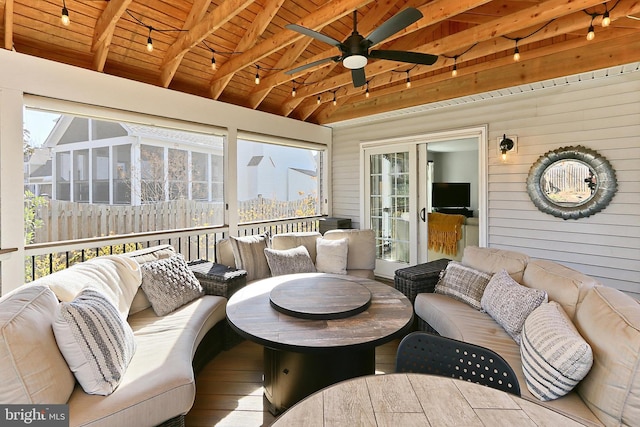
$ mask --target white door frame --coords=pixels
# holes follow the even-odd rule
[[[476,138],[478,142],[478,200],[479,222],[479,246],[487,246],[488,185],[487,181],[488,173],[488,125],[478,126],[444,131],[423,133],[361,142],[359,151],[360,161],[360,193],[361,197],[360,210],[360,220],[363,225],[367,218],[365,210],[366,199],[366,181],[368,177],[364,175],[366,157],[364,151],[373,148],[385,148],[391,151],[397,150],[397,146],[413,145],[457,139]],[[420,206],[412,200],[411,204],[415,206],[416,215],[412,222],[411,228],[412,232],[417,232],[417,224]],[[411,253],[411,263],[417,263],[417,254]],[[426,205],[426,201],[421,201],[421,205]]]

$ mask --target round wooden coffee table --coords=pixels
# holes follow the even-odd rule
[[[254,282],[234,294],[227,303],[227,317],[232,328],[242,336],[264,346],[264,391],[271,413],[278,414],[313,392],[342,380],[375,373],[375,347],[408,333],[413,321],[413,309],[409,300],[400,292],[388,285],[368,279],[351,276],[317,273],[307,273],[273,277]]]

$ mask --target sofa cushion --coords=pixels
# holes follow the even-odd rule
[[[57,343],[67,363],[85,392],[89,394],[108,395],[116,389],[135,351],[135,342],[132,330],[108,298],[99,291],[89,287],[82,291],[72,302],[59,304],[53,329]]]
[[[346,238],[334,240],[330,240],[322,238],[316,241],[316,249],[317,253],[316,260],[316,269],[318,272],[339,274],[347,274],[347,270],[348,242]]]
[[[487,286],[481,300],[482,309],[486,311],[497,323],[501,325],[514,340],[519,344],[522,327],[529,314],[542,303],[547,301],[547,295],[545,291],[525,287],[519,284],[508,274],[506,270],[501,270],[493,275]]]
[[[519,283],[523,283],[523,278],[524,272],[529,260],[528,255],[513,251],[493,248],[482,248],[475,246],[467,246],[464,250],[462,260],[463,264],[481,271],[493,274],[503,269],[505,269],[513,279]]]
[[[278,250],[291,249],[302,245],[306,248],[313,263],[315,264],[316,260],[316,240],[323,236],[318,232],[294,232],[290,233],[274,234],[271,239],[271,248]]]
[[[549,296],[549,300],[558,302],[562,307],[569,318],[573,319],[577,305],[581,302],[589,289],[598,285],[598,282],[594,279],[570,268],[552,261],[546,260],[530,260],[525,269],[522,283],[527,287],[545,290]]]
[[[305,273],[316,272],[316,269],[311,259],[307,250],[304,246],[297,246],[299,247],[283,250],[279,250],[267,248],[264,250],[271,273],[271,276],[277,276],[286,274]]]
[[[168,244],[164,244],[141,249],[123,254],[123,255],[131,258],[140,264],[144,264],[146,262],[167,258],[175,254],[174,248]],[[135,295],[130,307],[129,316],[152,306],[143,290],[139,288]]]
[[[22,286],[0,298],[0,379],[0,401],[4,404],[65,404],[74,389],[75,379],[56,343],[52,328],[58,301],[54,293],[47,286],[29,285]]]
[[[142,287],[148,298],[155,313],[159,316],[165,315],[187,303],[204,295],[204,291],[198,280],[188,266],[182,255],[178,253],[168,258],[147,262],[141,265],[143,279],[142,282]]]
[[[567,394],[586,376],[592,366],[593,358],[591,347],[580,335],[560,305],[556,301],[542,304],[531,313],[523,325],[522,334],[521,353],[523,370],[527,386],[531,393],[542,401],[556,399]]]
[[[69,414],[75,426],[107,427],[116,426],[147,426],[158,425],[164,421],[189,411],[195,399],[195,382],[192,366],[193,354],[207,332],[219,322],[225,321],[226,298],[207,295],[181,307],[165,316],[159,317],[149,308],[128,317],[128,321],[134,333],[137,346],[136,351],[123,377],[119,387],[109,396],[88,395],[78,386],[69,400]]]
[[[346,238],[348,243],[347,260],[347,270],[374,270],[376,261],[376,250],[375,235],[372,229],[336,229],[325,232],[323,238],[330,240]]]
[[[268,247],[268,236],[264,234],[250,236],[238,237],[231,236],[230,241],[234,256],[236,268],[247,271],[247,281],[259,280],[270,276],[270,270],[263,250]]]
[[[454,261],[450,261],[445,269],[442,273],[440,280],[436,284],[434,292],[447,295],[466,303],[478,310],[481,310],[481,299],[485,289],[492,275],[463,265]]]
[[[603,286],[597,286],[590,289],[577,309],[574,320],[574,324],[582,336],[592,347],[594,361],[590,372],[576,388],[583,400],[605,425],[637,425],[640,418],[640,336],[640,302],[618,290]]]
[[[89,284],[95,288],[99,288],[102,293],[109,298],[124,317],[128,315],[132,302],[141,282],[141,273],[139,264],[130,258],[119,255],[102,256],[76,264],[66,269],[41,278],[31,283],[49,286],[61,302],[70,302]]]

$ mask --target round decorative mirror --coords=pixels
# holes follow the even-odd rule
[[[604,209],[612,199],[617,189],[617,183],[614,171],[609,162],[595,151],[581,146],[571,146],[549,151],[539,158],[531,167],[527,180],[527,190],[531,199],[538,209],[551,215],[565,219],[576,219],[590,216]]]

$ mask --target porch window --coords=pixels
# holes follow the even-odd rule
[[[291,218],[315,216],[321,214],[321,193],[323,149],[265,142],[257,140],[238,139],[238,150],[237,180],[238,188],[238,214],[240,223],[246,223]]]

